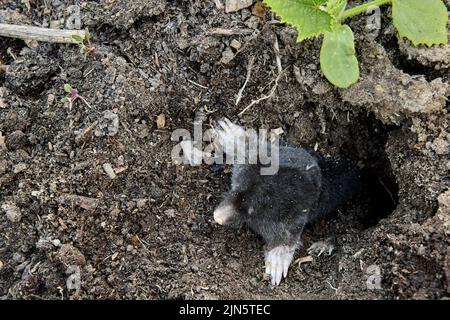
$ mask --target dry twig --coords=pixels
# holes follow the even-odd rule
[[[44,28],[28,26],[18,25],[4,24],[0,24],[0,36],[5,37],[16,38],[24,40],[34,40],[38,41],[56,43],[77,44],[79,43],[73,37],[74,34],[83,38],[85,37],[85,30],[65,30]]]

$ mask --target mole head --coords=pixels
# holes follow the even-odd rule
[[[223,225],[236,225],[241,223],[243,219],[242,210],[240,209],[242,200],[241,194],[232,192],[228,194],[225,198],[219,205],[214,212],[214,219],[218,224]]]

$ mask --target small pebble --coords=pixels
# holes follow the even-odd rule
[[[177,215],[175,215],[175,210],[173,209],[169,209],[164,212],[165,213],[167,217],[172,218],[173,218]]]
[[[252,14],[260,18],[264,18],[265,15],[267,11],[265,6],[262,2],[258,1],[254,6],[252,9]]]
[[[103,163],[103,168],[105,172],[108,176],[111,179],[115,179],[116,177],[116,175],[113,168],[112,167],[110,163],[105,163],[104,165]]]
[[[230,63],[233,59],[235,55],[234,55],[233,51],[229,48],[228,48],[223,51],[221,60],[220,61],[221,63],[226,64]]]
[[[42,191],[32,191],[31,194],[33,197],[39,197],[42,193]]]
[[[145,207],[148,201],[148,199],[137,199],[136,204],[139,209],[140,207],[140,209]]]
[[[248,7],[252,5],[254,1],[255,0],[226,0],[225,7],[226,14],[227,13],[234,12]]]
[[[50,107],[51,106],[55,103],[56,99],[55,95],[51,94],[50,93],[47,97],[47,103]]]
[[[14,261],[18,263],[23,263],[25,261],[25,257],[20,253],[18,252],[14,252],[13,255],[13,261]]]
[[[83,266],[86,264],[86,260],[84,256],[81,252],[80,250],[69,244],[64,244],[59,250],[57,256],[60,262],[61,262],[65,265]]]
[[[105,110],[102,114],[98,121],[98,130],[94,133],[98,136],[102,136],[106,135],[110,136],[114,136],[118,133],[119,129],[119,116],[115,113],[109,110]]]
[[[0,175],[3,175],[8,169],[8,164],[6,160],[0,160]]]
[[[8,203],[4,203],[1,207],[4,212],[5,210],[6,216],[11,222],[16,223],[20,221],[22,216],[21,212],[19,208],[13,204]]]
[[[118,157],[117,161],[117,165],[119,166],[123,166],[125,163],[124,156],[122,155]]]
[[[238,40],[234,39],[233,39],[230,44],[230,47],[235,48],[233,49],[238,50],[240,49],[242,45]]]
[[[25,146],[27,142],[27,138],[25,134],[21,131],[17,130],[8,135],[5,142],[8,149],[12,150],[16,150],[21,148]]]
[[[164,114],[160,114],[157,118],[156,122],[157,124],[157,128],[160,129],[164,128],[166,124],[166,118]]]
[[[26,163],[20,163],[16,165],[13,168],[14,175],[15,174],[17,174],[22,172],[26,170],[28,166]]]

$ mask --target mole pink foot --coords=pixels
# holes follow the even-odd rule
[[[239,141],[245,139],[246,135],[246,131],[241,127],[237,125],[232,123],[229,119],[225,118],[217,122],[218,126],[215,130],[218,136],[220,145],[227,151],[231,152],[234,148],[235,144],[245,141]]]
[[[215,222],[221,225],[228,225],[234,218],[237,213],[235,208],[231,205],[227,205],[223,206],[220,206],[215,210],[213,215],[214,217]]]
[[[313,243],[308,249],[308,254],[315,254],[319,257],[325,252],[330,256],[334,250],[335,249],[334,245],[327,240],[325,241],[321,241]]]
[[[265,256],[266,274],[269,274],[271,277],[271,281],[273,285],[279,285],[283,277],[287,277],[288,271],[294,255],[296,247],[292,246],[283,245],[274,248],[267,252],[266,252]]]

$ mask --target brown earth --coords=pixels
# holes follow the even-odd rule
[[[366,16],[354,17],[349,23],[355,33],[361,69],[361,82],[346,90],[335,89],[323,78],[318,63],[321,38],[297,44],[295,30],[274,21],[271,13],[250,8],[229,14],[216,6],[216,1],[104,0],[80,2],[82,26],[92,31],[95,53],[83,57],[77,45],[35,44],[13,39],[0,39],[0,299],[105,299],[214,299],[218,298],[325,299],[436,299],[448,297],[449,256],[448,251],[449,192],[448,69],[448,47],[416,50],[405,41],[398,41],[391,24],[389,8],[383,8],[382,28],[377,37],[370,37],[364,27]],[[205,117],[205,128],[224,115],[248,127],[282,128],[287,142],[318,148],[323,155],[344,154],[358,162],[367,176],[365,191],[330,219],[310,225],[303,236],[304,246],[332,236],[337,248],[333,255],[316,257],[312,262],[292,266],[288,278],[275,288],[263,275],[263,241],[247,230],[230,230],[214,224],[211,213],[229,186],[230,167],[173,165],[171,133],[178,128],[192,129],[197,114]],[[5,0],[0,3],[0,23],[64,26],[70,18],[67,8],[76,1],[30,0],[31,10],[19,1]],[[73,85],[91,106],[79,100],[70,107],[60,103],[65,82]],[[238,117],[246,105],[270,92],[278,75],[276,41],[283,71],[274,95]],[[235,106],[236,95],[246,79],[249,60],[255,61],[242,101]],[[72,290],[68,284],[77,270],[81,270],[81,290]],[[380,287],[371,289],[366,283],[381,273]],[[115,171],[115,178],[107,175],[103,166],[108,163]],[[230,35],[217,34],[217,28],[232,30]],[[157,116],[165,115],[165,122],[157,126]],[[308,256],[304,248],[295,257]]]

